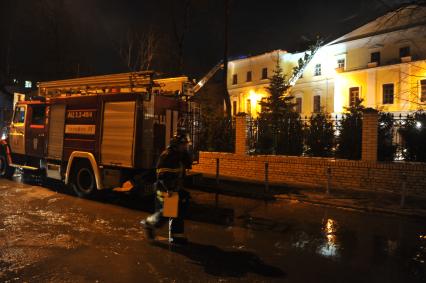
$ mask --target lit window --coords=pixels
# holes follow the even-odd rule
[[[25,88],[32,88],[32,82],[30,81],[25,81]]]
[[[262,75],[261,79],[267,79],[268,77],[268,69],[267,68],[263,68],[262,71]]]
[[[321,70],[322,72],[321,68],[321,64],[316,64],[315,67],[314,75],[317,76],[321,76]]]
[[[381,57],[381,56],[380,52],[375,52],[371,53],[371,61],[369,62],[373,62],[371,63],[375,62],[379,65],[380,65]]]
[[[246,80],[247,82],[251,82],[252,80],[252,72],[250,71],[248,71],[246,76]]]
[[[321,99],[320,95],[315,95],[314,98],[314,106],[313,110],[316,114],[317,113],[321,112]]]
[[[301,112],[302,114],[302,98],[299,97],[297,98],[296,99],[295,111],[300,114]]]
[[[394,102],[394,84],[384,84],[383,87],[383,104],[393,104]]]
[[[235,85],[238,83],[238,78],[237,74],[234,74],[233,77],[232,84]]]
[[[425,80],[421,80],[420,83],[421,96],[420,97],[421,102],[426,102],[426,78]]]
[[[345,68],[345,59],[341,58],[343,59],[338,59],[337,62],[337,67],[340,68]]]
[[[406,47],[401,47],[399,50],[400,58],[410,56],[410,47],[408,46],[404,46]]]
[[[359,87],[353,87],[349,89],[349,106],[351,107],[355,106],[358,100],[359,100],[360,94]]]

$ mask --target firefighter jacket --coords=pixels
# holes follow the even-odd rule
[[[164,191],[169,190],[178,190],[179,180],[183,178],[185,174],[185,170],[190,168],[192,163],[192,159],[187,151],[183,152],[178,151],[172,147],[169,147],[161,154],[157,163],[157,180],[163,185],[157,188]]]

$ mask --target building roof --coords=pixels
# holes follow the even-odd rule
[[[366,24],[326,44],[326,46],[366,38],[377,35],[404,30],[416,27],[423,26],[426,28],[426,7],[425,3],[420,5],[406,5],[385,14]],[[303,55],[306,51],[296,52],[288,52],[285,50],[279,49],[259,54],[240,58],[228,61],[235,63],[249,59],[253,59],[278,52],[282,54],[286,54],[290,56],[298,56]]]
[[[407,5],[387,13],[364,25],[356,29],[329,43],[331,45],[355,40],[392,32],[398,31],[420,26],[426,26],[426,5]]]
[[[266,55],[281,53],[279,54],[285,54],[289,53],[285,50],[279,49],[275,50],[274,50],[258,54],[254,55],[246,56],[241,56],[237,58],[229,60],[229,63],[236,63],[240,61],[244,61],[248,59],[253,59],[262,57]]]

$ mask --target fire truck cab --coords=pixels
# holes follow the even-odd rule
[[[167,145],[172,135],[181,130],[189,134],[194,152],[196,139],[195,120],[197,109],[194,103],[182,96],[179,92],[187,78],[176,78],[160,80],[153,80],[153,72],[139,72],[104,76],[100,76],[42,83],[39,84],[39,96],[31,101],[17,102],[9,130],[8,136],[0,141],[0,177],[12,177],[15,168],[20,168],[26,173],[61,181],[73,189],[76,194],[82,197],[90,196],[98,190],[111,189],[141,189],[149,193],[155,174],[155,161]]]

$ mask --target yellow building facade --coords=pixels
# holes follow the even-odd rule
[[[363,99],[363,105],[387,112],[400,113],[407,113],[418,110],[426,110],[426,7],[412,5],[387,14],[323,46],[318,51],[307,65],[302,75],[291,89],[290,94],[295,97],[296,109],[304,116],[308,116],[315,112],[324,111],[331,114],[340,114],[358,98]],[[281,50],[276,50],[271,52],[229,62],[228,82],[228,90],[230,94],[233,114],[244,112],[256,117],[260,111],[259,101],[268,95],[266,88],[276,66],[278,59],[285,75],[289,77],[300,58],[304,56],[305,52],[291,53]]]
[[[269,84],[269,79],[272,75],[272,73],[276,66],[278,57],[283,55],[286,52],[281,50],[277,50],[271,52],[252,57],[239,59],[229,62],[228,67],[228,91],[230,95],[233,115],[243,112],[256,116],[260,109],[259,101],[268,95],[267,88]]]

